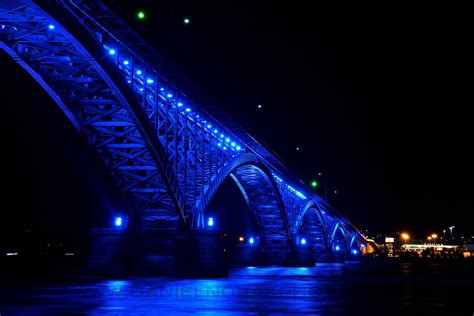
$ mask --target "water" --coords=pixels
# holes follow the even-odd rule
[[[186,279],[155,277],[137,277],[119,280],[111,280],[84,278],[59,281],[0,281],[0,315],[121,315],[125,314],[148,315],[185,314],[220,315],[267,314],[360,315],[474,315],[474,272],[470,264],[390,263],[374,263],[319,264],[316,268],[251,267],[232,269],[229,278],[215,279]]]

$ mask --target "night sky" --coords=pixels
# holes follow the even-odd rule
[[[472,116],[468,108],[472,106],[472,96],[468,96],[468,57],[469,35],[463,17],[457,17],[457,8],[439,7],[434,4],[352,3],[317,1],[118,1],[123,10],[119,13],[162,55],[186,75],[216,103],[259,140],[274,150],[297,176],[308,182],[322,172],[328,185],[330,201],[360,228],[378,232],[407,230],[422,234],[455,225],[461,231],[472,234],[474,230],[468,219],[474,211],[473,190]],[[16,215],[3,215],[2,228],[10,221],[20,225],[32,225],[40,220],[44,227],[67,223],[66,227],[76,226],[74,218],[84,210],[119,208],[122,201],[97,159],[82,141],[53,102],[18,66],[1,54],[2,86],[2,105],[7,112],[2,121],[2,133],[8,140],[2,151],[8,160],[6,181],[13,184],[4,193],[3,204],[11,203]],[[133,16],[140,7],[147,13],[147,21],[137,21]],[[183,23],[184,18],[190,18],[190,24]]]

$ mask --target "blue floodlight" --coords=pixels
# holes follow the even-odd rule
[[[49,24],[48,27],[49,30],[54,30],[55,28],[56,27],[52,24]]]
[[[162,87],[161,86],[160,91],[164,91],[166,89]]]
[[[168,98],[172,98],[173,96],[173,94],[169,93],[167,95]]]
[[[124,60],[123,63],[125,65],[129,65],[129,61],[128,60]]]
[[[236,150],[240,151],[242,149],[240,148],[242,147],[238,146],[237,145]]]
[[[185,111],[187,112],[191,112],[191,109],[190,108],[186,108]]]
[[[148,84],[150,84],[154,83],[154,80],[150,78],[148,78],[147,81]]]
[[[221,147],[222,145],[223,144],[219,142],[218,145],[218,147]]]
[[[249,243],[252,244],[256,243],[255,242],[255,239],[252,237],[249,238]]]
[[[225,146],[224,145],[223,150],[227,150],[227,147]]]
[[[179,102],[177,103],[178,107],[182,107],[183,105],[183,103]]]
[[[335,251],[339,251],[340,250],[340,246],[338,245],[335,246]]]
[[[224,134],[220,134],[220,138],[224,138]]]
[[[215,226],[214,225],[214,219],[211,217],[210,218],[209,216],[208,221],[207,223],[209,227]]]
[[[230,142],[230,138],[227,138],[226,137],[225,142],[229,143],[227,142]]]
[[[305,238],[301,238],[300,243],[303,245],[307,244],[306,243],[306,239]]]
[[[215,128],[213,132],[216,134],[218,133],[218,130],[216,129]]]
[[[142,71],[141,70],[137,70],[136,73],[137,75],[141,75],[142,73]]]
[[[109,54],[111,55],[115,55],[116,51],[115,49],[109,49]]]
[[[231,142],[231,146],[234,147],[235,147],[236,143],[235,145],[235,142]]]
[[[122,227],[123,223],[123,218],[121,217],[115,217],[115,219],[114,223],[116,227]]]
[[[352,252],[353,255],[357,255],[358,253],[359,252],[355,249],[353,249]]]
[[[212,127],[211,123],[210,125],[209,123],[206,127],[209,129]]]

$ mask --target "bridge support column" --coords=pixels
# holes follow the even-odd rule
[[[227,264],[225,256],[223,243],[221,237],[221,232],[217,230],[193,230],[185,234],[177,236],[176,241],[176,270],[179,275],[188,276],[217,277],[222,277],[227,276]]]
[[[155,230],[133,233],[121,230],[107,228],[92,230],[88,258],[86,268],[88,272],[101,275],[175,275],[209,277],[227,276],[227,269],[220,232],[213,230],[201,230],[181,233]]]

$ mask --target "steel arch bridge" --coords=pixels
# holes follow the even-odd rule
[[[278,158],[215,107],[210,106],[206,101],[183,92],[190,85],[163,61],[160,56],[117,16],[99,0],[60,0],[52,1],[2,0],[0,4],[0,47],[29,73],[48,93],[87,142],[99,155],[119,188],[133,203],[133,208],[128,215],[133,228],[139,230],[206,229],[205,212],[212,198],[226,179],[233,179],[241,191],[259,226],[259,243],[269,251],[278,251],[286,247],[311,246],[316,256],[326,253],[360,251],[366,242],[361,233],[347,220],[287,169]]]

